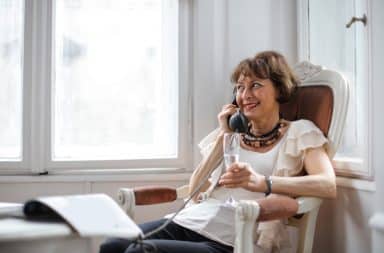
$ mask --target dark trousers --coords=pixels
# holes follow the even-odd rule
[[[100,246],[100,253],[142,253],[146,252],[169,253],[233,253],[233,247],[224,245],[209,239],[195,232],[180,226],[172,222],[159,232],[144,240],[142,245],[134,243],[131,241],[126,239],[116,238],[109,239]],[[162,219],[150,222],[139,225],[144,234],[158,227],[164,223],[167,219]],[[146,250],[142,250],[144,246]]]

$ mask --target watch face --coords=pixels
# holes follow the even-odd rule
[[[267,188],[266,193],[265,191],[265,196],[269,196],[267,195],[271,194],[272,190],[272,181],[270,176],[266,176],[265,179],[266,184]]]

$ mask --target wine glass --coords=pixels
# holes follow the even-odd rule
[[[226,169],[228,168],[234,163],[239,161],[240,143],[240,137],[239,133],[233,132],[235,133],[226,133],[224,134],[223,145],[223,150],[225,167]]]
[[[227,169],[234,163],[239,161],[240,145],[240,134],[236,132],[232,132],[234,133],[225,133],[223,139],[223,148],[224,164],[226,169]],[[233,205],[236,202],[232,196],[230,196],[230,198],[226,202]]]

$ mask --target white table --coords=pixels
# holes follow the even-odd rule
[[[82,238],[75,233],[67,224],[58,222],[41,222],[25,220],[21,218],[0,218],[0,253],[17,253],[21,252],[32,253],[56,253],[67,252],[75,253],[79,252],[84,253],[92,251],[91,238]]]
[[[104,194],[94,194],[90,195],[56,196],[39,198],[39,202],[47,206],[52,205],[57,213],[66,219],[69,223],[58,221],[53,222],[46,220],[30,220],[25,219],[22,211],[24,205],[15,203],[0,203],[0,253],[5,252],[16,253],[20,252],[37,253],[77,253],[93,253],[98,252],[99,245],[104,239],[103,235],[107,234],[116,237],[123,235],[126,237],[132,237],[136,236],[140,233],[140,229],[135,224],[121,209],[111,198]],[[76,232],[69,224],[76,226]],[[60,205],[60,203],[65,203],[65,205]]]

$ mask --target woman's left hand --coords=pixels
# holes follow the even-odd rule
[[[220,178],[219,185],[229,188],[236,188],[240,187],[250,191],[257,192],[265,192],[266,190],[265,177],[253,171],[251,167],[248,163],[243,163],[239,162],[237,163],[233,163]]]

